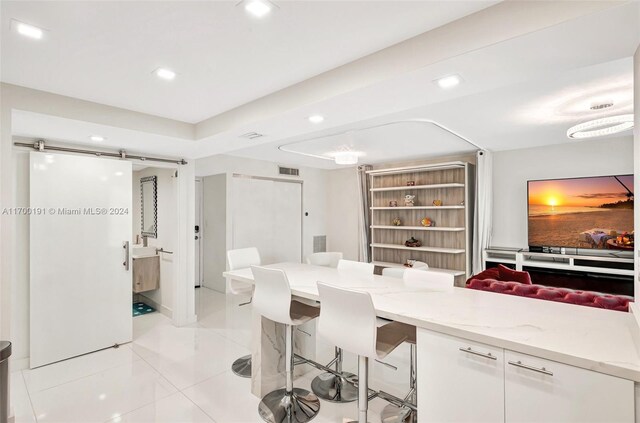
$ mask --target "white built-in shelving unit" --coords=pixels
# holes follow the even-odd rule
[[[456,278],[456,284],[462,285],[471,270],[471,239],[474,198],[475,168],[472,164],[460,161],[426,165],[373,170],[368,172],[370,179],[371,209],[371,238],[372,262],[378,266],[384,267],[403,266],[409,259],[427,262],[432,270],[453,274]],[[404,242],[412,236],[423,242],[421,247],[407,247]],[[414,206],[404,206],[404,197],[409,194],[415,196]],[[426,227],[421,225],[421,220],[426,217],[434,221],[436,226]],[[397,226],[392,224],[393,218],[400,218],[403,225]],[[434,205],[434,200],[442,200],[442,205],[438,206]],[[399,206],[390,206],[391,201],[396,201]],[[411,180],[414,185],[407,185]]]

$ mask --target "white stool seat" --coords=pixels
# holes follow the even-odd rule
[[[291,301],[290,316],[294,326],[301,325],[305,323],[318,317],[320,313],[320,308],[316,307],[295,300]]]
[[[307,264],[335,268],[338,266],[338,262],[342,259],[344,253],[340,252],[321,252],[319,253],[314,253],[307,256],[306,261]]]
[[[355,274],[364,276],[373,274],[375,266],[374,264],[348,260],[341,259],[338,263],[337,268],[338,270],[346,272],[351,272]]]

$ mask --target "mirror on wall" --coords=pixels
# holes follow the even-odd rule
[[[141,197],[141,235],[157,239],[157,176],[148,176],[140,179]]]

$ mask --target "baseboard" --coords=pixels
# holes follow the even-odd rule
[[[29,356],[28,357],[18,359],[14,358],[10,358],[10,372],[18,371],[28,369],[30,368],[30,360]]]
[[[143,299],[142,301],[150,305],[158,311],[159,311],[164,315],[170,319],[173,319],[173,313],[172,309],[163,305],[158,303],[150,298],[141,293],[140,292],[139,297]]]

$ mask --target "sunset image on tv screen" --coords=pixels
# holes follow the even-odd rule
[[[528,181],[528,237],[530,246],[540,246],[620,250],[633,250],[634,225],[633,210],[634,205],[633,188],[633,175],[594,177],[556,180]]]

